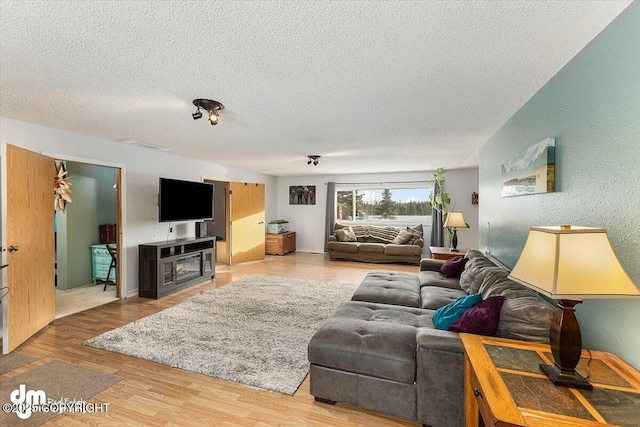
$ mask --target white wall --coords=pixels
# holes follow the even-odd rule
[[[138,281],[138,244],[191,236],[195,235],[194,222],[174,223],[173,233],[168,233],[170,223],[158,223],[158,209],[157,204],[158,180],[159,176],[200,182],[204,178],[225,181],[265,183],[266,218],[276,217],[276,178],[272,176],[213,163],[182,157],[175,155],[127,145],[113,141],[4,118],[0,118],[0,142],[11,144],[38,152],[45,152],[124,165],[125,179],[126,185],[123,189],[125,195],[123,217],[123,266],[125,271],[123,293],[128,296],[137,295]],[[212,146],[211,150],[220,149]]]
[[[371,183],[427,180],[431,172],[424,171],[387,174],[354,174],[310,176],[278,177],[277,182],[277,214],[274,218],[267,215],[267,222],[274,219],[284,219],[289,221],[292,229],[296,234],[297,251],[324,252],[324,229],[326,198],[327,194],[326,185],[328,181],[355,183]],[[471,228],[458,231],[458,248],[478,248],[478,205],[471,205],[471,193],[478,190],[478,169],[473,169],[445,170],[445,191],[449,193],[456,210],[462,210],[466,220]],[[289,205],[289,186],[296,185],[316,185],[316,205]],[[425,231],[425,242],[427,243],[430,235],[430,224],[426,224]],[[424,254],[428,254],[428,244],[426,244]]]

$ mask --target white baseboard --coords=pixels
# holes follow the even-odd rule
[[[137,297],[138,295],[138,289],[136,288],[137,289],[127,291],[124,297],[125,298]]]

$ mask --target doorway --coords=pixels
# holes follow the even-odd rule
[[[204,182],[214,185],[214,221],[207,221],[207,235],[217,237],[216,246],[216,262],[229,265],[245,262],[263,260],[265,256],[265,184],[241,182],[228,182],[203,179]]]
[[[56,165],[63,165],[71,184],[72,200],[64,210],[56,210],[54,217],[54,228],[56,251],[55,288],[55,319],[115,301],[119,298],[117,254],[112,257],[109,249],[117,250],[119,208],[117,183],[120,170],[114,167],[97,165],[76,161],[56,160]]]

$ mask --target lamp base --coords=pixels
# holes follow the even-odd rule
[[[553,384],[557,386],[570,387],[580,389],[592,390],[593,388],[590,382],[583,377],[574,370],[573,373],[562,372],[557,366],[553,365],[540,364],[539,367],[542,372],[550,379]]]
[[[451,252],[460,252],[460,250],[455,248],[451,248],[450,251]]]
[[[574,307],[582,301],[579,300],[560,299],[551,324],[549,337],[551,352],[553,356],[553,365],[540,364],[539,367],[553,383],[557,386],[571,387],[583,389],[593,389],[592,385],[575,371],[581,357],[582,347],[581,334]]]

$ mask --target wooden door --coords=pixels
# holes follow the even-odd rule
[[[233,182],[232,186],[231,199],[231,263],[233,264],[250,261],[264,260],[265,254],[265,184],[243,183]]]
[[[6,310],[6,323],[3,328],[3,353],[9,353],[55,319],[54,277],[55,273],[54,210],[53,190],[54,174],[54,160],[46,156],[21,148],[6,144],[6,261],[9,265],[6,278],[9,291],[3,303],[3,310]]]

